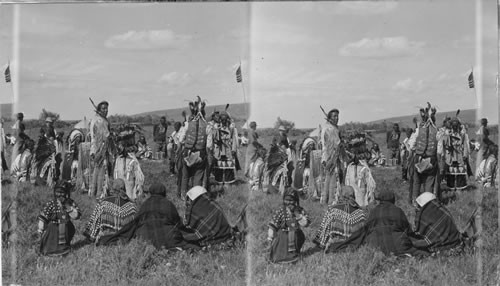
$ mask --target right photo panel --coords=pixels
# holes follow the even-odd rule
[[[372,2],[356,1],[352,2],[253,3],[251,7],[250,48],[250,112],[246,169],[250,188],[247,216],[249,227],[247,285],[493,285],[498,277],[498,151],[498,25],[496,1],[450,1]]]

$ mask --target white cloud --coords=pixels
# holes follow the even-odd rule
[[[339,50],[340,56],[353,57],[376,58],[398,57],[413,56],[417,54],[425,44],[424,42],[410,41],[405,37],[387,37],[385,38],[364,38],[359,41],[346,44]]]
[[[416,93],[420,92],[425,88],[424,81],[422,80],[414,80],[410,78],[406,78],[408,79],[401,80],[396,83],[392,88],[393,90],[409,92]]]
[[[306,2],[302,2],[302,9],[305,11],[310,11],[319,12],[323,14],[334,15],[372,15],[388,13],[395,10],[398,6],[398,3],[395,1],[382,1],[378,2],[372,1],[353,1],[349,2],[336,2],[329,5],[324,5],[324,3]]]
[[[213,72],[213,68],[211,67],[207,67],[201,72],[204,76],[205,75],[209,74]]]
[[[192,39],[193,36],[177,34],[170,30],[167,29],[163,30],[135,31],[133,29],[123,34],[114,35],[104,42],[107,48],[119,49],[134,50],[166,49],[175,49],[183,47]]]
[[[193,78],[190,74],[186,73],[180,74],[182,73],[175,72],[171,72],[163,75],[161,77],[158,81],[161,83],[164,83],[169,85],[178,86],[185,86],[192,82]]]

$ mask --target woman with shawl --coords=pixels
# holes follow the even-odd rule
[[[299,204],[299,197],[297,191],[292,188],[287,188],[283,197],[283,204],[280,208],[276,210],[269,224],[268,235],[268,240],[271,244],[270,258],[271,262],[278,263],[292,263],[297,261],[302,247],[305,241],[305,236],[300,227],[307,227],[310,223],[308,216],[304,209]]]
[[[441,204],[433,193],[425,192],[416,198],[416,203],[417,211],[415,223],[415,231],[411,238],[413,245],[419,249],[433,253],[446,253],[450,255],[460,253],[463,249],[462,235],[459,231],[448,209]]]
[[[354,188],[350,186],[343,186],[339,202],[337,204],[329,206],[328,210],[324,214],[320,229],[317,232],[313,242],[321,248],[327,249],[329,244],[346,240],[356,231],[364,226],[367,216],[367,212],[361,208],[356,201]]]
[[[413,246],[408,234],[411,233],[411,228],[407,218],[403,210],[395,205],[395,196],[393,191],[389,190],[384,190],[378,194],[376,198],[379,203],[370,213],[364,226],[352,234],[350,238],[345,241],[332,244],[327,250],[329,252],[336,252],[347,248],[351,246],[357,248],[364,244],[367,244],[372,247],[381,250],[384,254],[400,256],[404,255],[415,256],[427,255],[427,252],[418,249]]]
[[[113,234],[120,230],[125,225],[134,220],[137,210],[135,203],[128,198],[126,191],[125,182],[121,179],[115,179],[112,186],[111,195],[105,198],[97,204],[84,232],[84,235],[93,241],[98,241],[101,236],[106,235]]]
[[[118,148],[122,150],[117,157],[115,161],[114,174],[114,179],[121,179],[125,182],[126,192],[127,196],[133,201],[134,201],[143,194],[143,186],[145,178],[143,173],[139,162],[135,156],[134,152],[137,148],[134,146],[122,147],[120,144]]]
[[[370,203],[374,201],[374,194],[376,186],[376,183],[373,177],[370,169],[368,165],[364,159],[363,154],[356,154],[354,161],[349,164],[347,168],[346,174],[345,185],[353,187],[355,193],[355,197],[357,204],[361,207],[366,207]]]
[[[20,182],[30,182],[30,172],[32,159],[32,155],[35,143],[30,139],[25,140],[25,148],[21,155],[19,154],[11,167],[13,168],[11,172],[13,177],[17,179]]]
[[[233,230],[220,205],[209,197],[206,189],[201,186],[196,186],[187,191],[186,212],[186,219],[185,228],[183,232],[183,236],[185,240],[191,243],[199,245],[203,247],[221,244],[221,246],[225,246],[225,242],[231,242],[233,238]]]
[[[108,245],[116,242],[122,240],[127,242],[134,238],[138,238],[147,241],[152,244],[158,249],[163,248],[167,249],[182,248],[193,248],[194,246],[189,244],[184,241],[181,232],[182,223],[175,206],[170,200],[166,198],[166,187],[160,183],[154,183],[149,190],[150,197],[142,204],[134,220],[126,225],[114,234],[104,236],[99,240],[98,245]]]
[[[75,227],[71,220],[74,219],[79,219],[81,214],[79,209],[75,202],[69,198],[69,191],[70,185],[62,181],[57,183],[54,189],[54,199],[47,203],[39,215],[38,232],[41,236],[40,243],[40,252],[42,255],[55,256],[63,255],[69,253],[70,249],[70,243],[75,233]]]
[[[485,187],[494,187],[497,182],[496,176],[498,172],[498,158],[497,160],[498,153],[498,149],[497,145],[490,145],[488,149],[489,156],[483,160],[481,162],[478,167],[476,171],[476,180]]]

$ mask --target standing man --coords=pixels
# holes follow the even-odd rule
[[[1,167],[2,172],[1,174],[3,178],[3,172],[8,170],[10,168],[8,168],[4,153],[6,149],[6,139],[4,130],[3,126],[4,124],[4,120],[5,119],[1,118],[0,141],[1,160]]]
[[[97,105],[96,116],[91,120],[90,130],[91,140],[90,155],[94,165],[94,169],[91,184],[89,191],[89,195],[102,197],[106,195],[107,187],[105,183],[111,174],[112,174],[108,168],[112,163],[111,159],[111,155],[109,151],[110,127],[107,118],[109,104],[104,100]]]
[[[393,130],[387,133],[387,147],[390,153],[389,154],[390,165],[392,166],[399,165],[400,159],[400,154],[399,150],[400,144],[400,139],[401,133],[399,129],[399,126],[396,122],[393,126]]]
[[[479,162],[475,165],[477,165],[477,167],[482,160],[487,158],[488,150],[488,146],[489,146],[491,142],[489,138],[489,131],[487,127],[488,122],[486,118],[481,118],[480,123],[481,125],[476,133],[477,137],[477,141],[479,144],[479,149],[476,162]]]
[[[255,121],[251,121],[249,126],[250,130],[248,134],[248,146],[246,151],[245,166],[245,176],[250,177],[249,174],[249,167],[252,162],[256,159],[257,159],[257,151],[260,144],[258,141],[259,137],[258,133],[256,131],[257,125]]]
[[[328,205],[336,203],[338,199],[338,192],[340,185],[339,171],[340,163],[339,155],[340,135],[338,127],[339,113],[339,109],[331,109],[327,115],[327,121],[322,129],[320,137],[322,147],[321,162],[325,179],[324,188],[323,186],[320,202]]]
[[[24,150],[24,141],[30,138],[25,134],[25,126],[23,122],[24,117],[24,113],[18,113],[17,115],[17,119],[15,123],[12,127],[12,129],[17,130],[17,134],[14,147],[12,148],[11,161],[11,167],[17,157],[17,155],[21,154]]]
[[[163,152],[163,157],[162,155],[161,159],[165,159],[167,154],[166,150],[166,146],[167,132],[168,125],[166,121],[166,117],[162,116],[160,120],[160,123],[154,126],[153,134],[154,136],[154,141],[157,145],[156,152]]]

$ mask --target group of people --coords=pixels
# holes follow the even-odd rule
[[[364,244],[379,250],[387,255],[406,256],[453,255],[462,254],[469,242],[473,237],[473,229],[472,225],[461,232],[455,223],[449,211],[437,198],[433,193],[424,192],[416,198],[414,204],[416,212],[414,227],[410,224],[404,211],[395,205],[395,193],[391,190],[383,190],[378,192],[375,198],[378,202],[370,212],[356,202],[354,189],[350,186],[342,186],[338,202],[328,207],[323,216],[322,221],[312,240],[315,245],[313,250],[322,250],[326,253],[338,252],[349,247],[356,248]],[[269,224],[268,235],[270,261],[276,263],[287,263],[296,262],[306,239],[301,227],[306,227],[311,223],[306,211],[300,206],[298,192],[292,188],[287,188],[283,196],[283,205],[275,211]]]
[[[84,234],[88,241],[100,245],[110,245],[120,241],[127,242],[135,238],[143,240],[153,245],[158,249],[170,249],[177,250],[209,248],[225,248],[233,246],[239,230],[237,226],[232,227],[219,204],[210,197],[202,186],[194,186],[187,194],[187,205],[185,219],[181,219],[175,206],[167,197],[167,189],[162,183],[153,183],[149,190],[147,199],[139,206],[127,196],[125,182],[121,179],[114,179],[109,195],[98,201],[85,227]],[[69,253],[71,249],[71,242],[76,232],[72,220],[81,219],[82,214],[76,203],[69,197],[71,185],[60,180],[54,187],[54,198],[46,203],[39,216],[38,231],[40,238],[39,252],[44,255],[51,256],[57,256]]]
[[[358,147],[347,138],[343,138],[338,126],[339,110],[333,109],[326,114],[326,123],[320,127],[318,141],[305,139],[301,146],[301,155],[307,154],[308,173],[290,158],[290,142],[283,129],[273,141],[268,154],[259,142],[255,122],[249,133],[249,146],[247,154],[249,185],[251,190],[266,190],[261,186],[266,184],[277,189],[283,197],[283,206],[276,210],[269,225],[268,238],[271,245],[270,260],[274,262],[295,262],[306,238],[300,228],[310,225],[307,214],[299,205],[299,197],[294,180],[309,176],[314,186],[316,182],[313,174],[320,174],[320,193],[316,193],[321,203],[329,206],[314,240],[318,247],[330,251],[337,251],[350,246],[359,246],[364,242],[377,247],[387,254],[422,256],[438,252],[456,253],[462,249],[468,236],[459,231],[444,203],[441,184],[444,179],[448,187],[459,188],[458,184],[467,184],[467,178],[472,175],[470,164],[471,152],[467,129],[458,116],[454,118],[445,118],[442,128],[436,128],[435,117],[436,109],[430,105],[420,111],[420,122],[415,130],[406,129],[406,138],[400,143],[401,132],[397,123],[387,135],[387,145],[392,165],[401,165],[403,180],[409,180],[409,203],[415,205],[417,214],[413,229],[409,223],[403,211],[394,205],[396,195],[390,190],[375,191],[376,183],[369,168],[376,164],[385,165],[377,144],[372,141],[372,150]],[[486,120],[482,120],[482,126],[478,132],[479,149],[483,150],[478,157],[482,162],[476,173],[482,184],[487,185],[498,170],[496,166],[497,147],[487,137]],[[375,207],[369,214],[366,207],[377,203]],[[364,142],[358,134],[354,141]]]
[[[214,112],[209,121],[205,117],[205,103],[199,98],[189,104],[191,115],[184,118],[184,122],[175,122],[173,133],[168,137],[166,118],[162,117],[152,130],[158,158],[169,158],[170,173],[177,176],[177,194],[187,205],[185,222],[180,219],[174,205],[165,198],[166,190],[161,184],[155,184],[147,191],[143,190],[145,179],[139,159],[152,158],[152,152],[142,133],[136,143],[136,134],[143,131],[132,124],[124,124],[112,129],[107,117],[109,105],[105,100],[94,106],[96,114],[89,124],[77,124],[64,143],[62,134],[54,130],[54,118],[45,118],[46,125],[41,131],[37,144],[26,135],[23,114],[19,114],[14,129],[18,132],[12,154],[13,160],[11,175],[16,181],[47,185],[54,189],[54,198],[44,208],[39,217],[39,231],[41,235],[41,253],[58,255],[69,252],[69,244],[75,232],[72,220],[80,218],[81,213],[76,204],[69,198],[70,190],[85,190],[92,197],[97,197],[97,204],[85,230],[85,237],[99,244],[108,244],[118,240],[141,237],[151,241],[158,247],[198,248],[227,241],[234,234],[220,206],[209,197],[210,189],[209,176],[213,174],[217,182],[230,183],[235,181],[239,163],[237,156],[238,133],[228,110]],[[138,197],[150,196],[138,209]],[[4,154],[6,144],[2,143],[2,168],[6,165]]]

